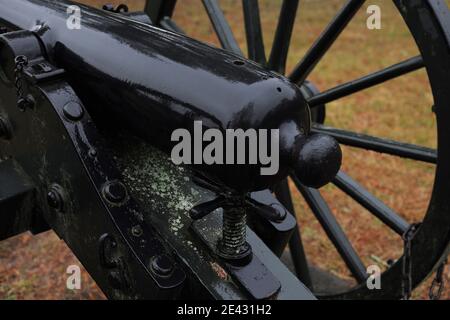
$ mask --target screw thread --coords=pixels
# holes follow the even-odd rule
[[[220,252],[230,257],[237,257],[242,254],[248,251],[248,246],[246,240],[246,229],[247,221],[246,216],[245,209],[239,208],[231,208],[233,209],[224,210],[223,217],[223,229],[222,238],[220,244]]]

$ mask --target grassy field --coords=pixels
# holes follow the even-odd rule
[[[327,105],[327,124],[355,131],[436,148],[436,136],[435,121],[431,108],[433,101],[426,72],[420,71]],[[314,72],[310,78],[321,91],[377,70],[418,54],[418,50],[400,16],[390,0],[372,0],[369,4],[379,4],[382,10],[382,30],[367,30],[365,7],[355,18]],[[61,241],[52,234],[45,234],[35,237],[24,235],[0,244],[0,298],[12,299],[33,298],[71,298],[76,299],[103,298],[102,294],[86,274],[83,289],[79,292],[68,292],[65,288],[65,268],[77,261]],[[379,154],[344,148],[344,170],[371,191],[410,222],[421,221],[427,209],[434,177],[434,167]],[[382,264],[390,259],[397,259],[402,254],[402,242],[400,237],[389,231],[377,220],[334,187],[326,186],[323,193],[351,241],[366,264]],[[303,0],[299,11],[288,62],[288,70],[296,64],[344,2],[343,0]],[[343,278],[350,279],[349,273],[330,242],[294,187],[295,204],[308,257],[313,263]],[[217,46],[218,42],[199,0],[180,0],[174,19],[189,35]],[[221,4],[238,41],[246,53],[245,32],[242,16],[241,2],[237,0],[221,0]],[[281,0],[260,0],[266,48],[271,47]],[[414,298],[427,298],[428,281],[414,292]],[[131,9],[142,9],[144,0],[127,1],[109,1],[117,4],[123,2],[128,3]],[[101,5],[104,1],[86,0],[81,2]],[[444,297],[450,299],[450,290],[446,289]],[[450,275],[447,271],[447,281]]]

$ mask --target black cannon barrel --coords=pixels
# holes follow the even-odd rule
[[[301,167],[308,158],[319,165],[330,161],[323,161],[322,157],[337,159],[337,164],[328,169],[332,176],[341,163],[339,146],[329,139],[312,141],[313,151],[324,150],[316,156],[300,155],[310,130],[310,113],[307,104],[298,87],[279,75],[269,71],[258,65],[233,54],[207,45],[184,36],[165,31],[155,27],[134,21],[120,15],[96,9],[69,1],[33,0],[0,0],[0,24],[16,30],[31,30],[39,37],[50,61],[57,66],[66,70],[69,82],[97,121],[114,121],[167,152],[173,147],[171,136],[174,130],[184,128],[193,131],[194,121],[202,121],[204,128],[216,128],[224,132],[228,129],[280,129],[281,157],[279,174],[272,176],[261,176],[260,165],[202,165],[201,169],[212,174],[229,186],[241,192],[266,188],[287,174],[289,170],[295,169],[299,176],[308,176]],[[81,10],[80,29],[69,28],[66,23],[72,12],[67,8],[76,4]],[[314,172],[314,164],[309,164],[308,173]],[[6,61],[3,68],[8,69]],[[314,182],[305,184],[323,184]]]

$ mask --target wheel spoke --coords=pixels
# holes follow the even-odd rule
[[[365,0],[349,0],[321,35],[304,57],[295,68],[289,78],[294,82],[300,84],[304,82],[332,45],[348,24],[363,4],[364,4]]]
[[[424,67],[423,58],[420,56],[415,57],[400,63],[389,67],[361,78],[341,85],[312,97],[308,101],[310,107],[316,107],[339,99],[369,88],[406,74],[415,71]]]
[[[366,268],[342,229],[325,201],[318,190],[305,187],[300,183],[296,177],[293,177],[294,182],[316,217],[329,238],[343,259],[349,269],[357,281],[361,283],[367,279]]]
[[[261,24],[260,13],[259,5],[258,0],[243,0],[243,7],[245,22],[247,43],[248,47],[248,58],[263,65],[267,64],[266,63],[266,59],[263,36]]]
[[[237,54],[242,56],[243,54],[235,38],[229,25],[226,20],[224,15],[217,1],[218,0],[202,0],[203,3],[209,17],[221,44],[224,49],[231,51]]]
[[[313,290],[313,286],[307,261],[306,255],[304,249],[299,225],[294,230],[289,242],[289,246],[290,252],[294,266],[297,276],[302,283],[306,285],[309,289]],[[297,220],[293,203],[289,187],[288,180],[286,179],[280,183],[276,186],[274,191],[277,198],[280,202],[294,217]]]
[[[160,22],[161,27],[167,30],[174,32],[174,33],[185,34],[185,33],[171,18],[166,16]]]
[[[299,0],[284,0],[282,6],[279,18],[278,25],[276,30],[274,42],[269,61],[269,68],[283,74],[285,73],[287,58],[291,40],[294,24],[296,19],[299,2]]]
[[[177,0],[154,0],[150,1],[146,1],[145,7],[144,10],[149,16],[153,23],[158,24],[159,24],[162,19],[167,16],[167,17],[171,17],[175,8]]]
[[[340,189],[365,208],[401,236],[410,228],[410,224],[406,221],[367,190],[352,179],[348,175],[341,171],[336,177],[333,183]]]
[[[344,145],[396,156],[423,162],[437,164],[437,154],[436,150],[420,146],[390,140],[352,132],[344,130],[327,127],[314,123],[312,131],[315,133],[321,133],[329,135],[335,138],[340,143]]]

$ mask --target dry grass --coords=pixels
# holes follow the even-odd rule
[[[356,131],[432,147],[436,146],[435,120],[431,111],[432,97],[425,72],[421,71],[404,77],[328,105],[327,124]],[[416,55],[418,51],[399,14],[390,0],[372,0],[370,4],[378,4],[382,7],[383,30],[369,31],[365,24],[366,15],[363,9],[355,18],[310,78],[322,90],[326,89]],[[66,247],[52,235],[43,235],[35,239],[25,235],[0,244],[0,289],[0,298],[98,298],[102,296],[89,279],[81,292],[74,294],[66,291],[62,280],[65,268],[75,260]],[[412,223],[422,220],[428,204],[434,175],[434,167],[374,153],[344,148],[344,170]],[[399,258],[402,250],[401,239],[387,229],[367,212],[330,185],[323,193],[352,242],[366,264],[374,264],[373,255],[385,260]],[[288,66],[290,70],[309,47],[344,1],[340,0],[304,0],[300,9],[298,21],[295,28]],[[301,197],[293,188],[296,206],[308,257],[316,264],[345,278],[349,278],[349,273]],[[218,42],[199,0],[181,0],[174,18],[189,35],[217,46]],[[280,6],[281,0],[260,0],[265,36],[266,47],[270,48]],[[245,51],[245,34],[239,0],[221,0],[221,4],[239,42]],[[426,298],[428,282],[415,291],[414,298]],[[132,9],[142,9],[143,0],[125,1]],[[99,6],[104,1],[94,0],[85,0]],[[450,299],[450,290],[446,290],[445,297]],[[124,1],[109,1],[117,4]]]

